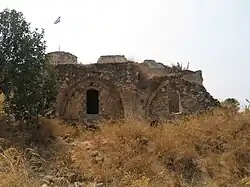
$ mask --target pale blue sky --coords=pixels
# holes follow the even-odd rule
[[[127,57],[140,62],[146,59],[151,59],[168,64],[182,62],[184,66],[190,60],[190,69],[195,70],[201,69],[203,72],[204,84],[208,91],[216,98],[221,100],[230,97],[235,97],[245,106],[245,98],[250,99],[250,54],[248,50],[250,43],[250,0],[69,0],[45,0],[41,1],[35,0],[0,0],[0,9],[13,8],[23,12],[28,21],[32,23],[32,27],[45,28],[48,47],[48,51],[58,50],[59,43],[62,50],[70,52],[76,55],[83,63],[96,62],[100,55],[124,54]],[[53,23],[59,15],[62,17],[61,23],[54,25]]]

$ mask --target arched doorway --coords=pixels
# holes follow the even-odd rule
[[[88,91],[87,89],[86,98],[86,113],[89,114],[99,114],[99,91],[95,89],[89,89]]]
[[[181,113],[182,107],[181,103],[180,98],[181,91],[175,87],[177,83],[172,83],[167,79],[157,88],[152,92],[147,101],[146,113],[146,117],[150,119],[157,119],[164,120],[171,116],[172,115]]]
[[[65,94],[61,96],[61,100],[59,108],[59,113],[61,118],[78,120],[90,118],[94,117],[100,119],[119,119],[124,117],[124,110],[122,101],[119,93],[111,82],[103,79],[92,77],[88,77],[78,82],[65,90]]]

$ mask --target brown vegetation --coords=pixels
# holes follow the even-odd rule
[[[92,132],[65,124],[63,124],[56,120],[41,120],[40,126],[36,132],[41,134],[36,134],[28,138],[24,146],[20,146],[20,144],[11,144],[15,140],[7,136],[7,132],[3,138],[10,142],[6,147],[0,140],[0,145],[4,148],[0,155],[0,186],[18,186],[22,187],[41,186],[43,183],[35,172],[32,172],[30,168],[27,164],[28,160],[26,147],[32,145],[39,147],[36,151],[46,160],[45,171],[39,171],[45,173],[52,168],[58,168],[57,173],[69,171],[77,173],[78,179],[70,179],[65,177],[68,181],[75,182],[76,180],[88,183],[93,182],[107,184],[107,186],[122,186],[131,187],[140,186],[151,187],[171,186],[175,187],[182,186],[240,186],[239,181],[250,176],[250,112],[238,113],[222,110],[218,110],[210,114],[180,120],[172,124],[164,124],[163,126],[155,128],[141,122],[128,120],[123,123],[110,124],[109,122],[102,123],[99,131]],[[32,141],[35,137],[42,141]],[[21,129],[18,133],[24,133]],[[41,147],[44,143],[47,147]],[[1,129],[0,131],[6,131],[6,129]],[[46,149],[49,153],[45,155]],[[47,142],[43,140],[51,140]],[[63,186],[62,182],[59,186]]]

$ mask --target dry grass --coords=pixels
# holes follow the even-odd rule
[[[206,115],[186,121],[180,121],[179,124],[165,124],[163,128],[151,128],[139,122],[128,121],[124,124],[117,124],[113,125],[107,124],[103,124],[100,132],[88,137],[83,137],[84,141],[89,140],[93,147],[87,148],[93,151],[86,151],[87,146],[79,143],[72,154],[74,166],[79,168],[85,175],[98,177],[106,181],[115,181],[117,186],[122,186],[131,185],[133,181],[146,177],[152,187],[154,183],[164,183],[169,182],[175,186],[187,184],[194,184],[200,181],[204,182],[204,180],[215,181],[221,184],[232,184],[249,175],[250,151],[250,114],[235,114],[223,111],[217,111],[212,115]],[[94,150],[98,150],[98,154],[93,155]],[[93,157],[98,157],[96,162]]]
[[[7,149],[1,153],[0,154],[0,187],[39,187],[39,183],[35,180],[30,177],[24,163],[25,159],[22,152],[21,152],[14,148],[11,148]]]
[[[151,128],[139,121],[128,120],[124,123],[111,124],[107,122],[102,124],[100,131],[94,133],[90,132],[81,132],[74,127],[70,127],[57,121],[44,120],[41,127],[46,132],[53,136],[61,137],[67,134],[75,139],[71,149],[60,153],[61,157],[57,158],[58,163],[63,161],[64,166],[75,169],[88,179],[93,181],[102,182],[116,186],[136,187],[137,186],[153,187],[170,186],[176,187],[181,186],[237,186],[238,182],[243,179],[250,176],[250,113],[248,112],[237,114],[227,111],[218,110],[213,113],[178,121],[176,124],[165,124],[159,128]],[[30,181],[27,177],[27,172],[21,163],[12,165],[13,159],[9,163],[14,169],[0,173],[0,178],[7,179],[0,182],[0,186],[29,186]],[[23,155],[20,151],[19,155]]]

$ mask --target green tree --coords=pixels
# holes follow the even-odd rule
[[[8,114],[12,114],[16,119],[29,121],[34,118],[37,119],[39,115],[45,115],[48,111],[52,109],[56,96],[56,79],[54,71],[46,57],[45,48],[46,50],[46,43],[44,39],[44,29],[39,32],[38,28],[31,32],[30,24],[25,19],[22,13],[15,10],[4,9],[0,14],[0,77],[1,81],[5,87],[5,97],[6,95],[4,111]]]
[[[238,100],[234,98],[227,98],[226,100],[221,103],[222,107],[233,110],[234,111],[238,111],[240,108],[240,104]]]

